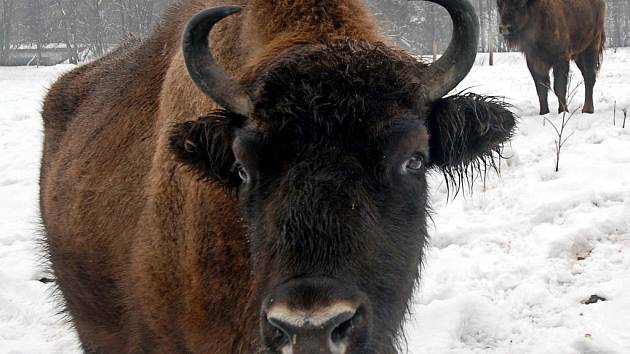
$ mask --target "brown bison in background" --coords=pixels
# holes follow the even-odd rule
[[[147,39],[126,44],[105,57],[66,74],[51,88],[44,105],[45,142],[41,173],[41,208],[50,262],[69,315],[87,353],[395,353],[401,328],[417,279],[427,234],[427,172],[436,168],[455,178],[481,163],[511,135],[515,117],[499,103],[473,94],[443,97],[461,81],[473,65],[479,28],[472,8],[466,0],[432,0],[447,8],[454,21],[454,37],[444,56],[430,67],[386,44],[360,0],[237,0],[238,6],[215,6],[225,1],[182,0],[167,11],[160,27]]]
[[[547,97],[550,86],[549,71],[553,67],[554,81],[554,91],[558,97],[559,105],[558,112],[568,111],[566,100],[570,59],[574,60],[583,75],[585,88],[585,101],[582,109],[583,113],[594,113],[593,96],[593,89],[601,63],[605,41],[604,25],[605,13],[605,0],[497,0],[500,16],[500,30],[508,44],[523,51],[526,57],[527,64],[535,83],[539,99],[541,115],[549,113]]]

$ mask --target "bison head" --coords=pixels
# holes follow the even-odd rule
[[[533,0],[497,0],[497,5],[500,16],[500,23],[499,28],[500,32],[508,41],[516,38],[525,28],[529,20],[529,5]]]
[[[207,35],[214,23],[239,9],[225,6],[204,11],[191,21],[184,37],[184,50],[191,77],[208,96],[225,108],[195,121],[179,124],[172,133],[171,146],[177,157],[211,183],[219,183],[237,192],[250,246],[256,305],[260,310],[260,337],[266,352],[303,353],[315,350],[324,353],[392,353],[417,279],[427,235],[427,172],[438,168],[452,176],[483,159],[510,137],[515,117],[495,100],[470,94],[441,98],[469,72],[475,57],[478,23],[467,1],[435,1],[447,6],[455,22],[454,38],[445,55],[431,67],[416,61],[412,56],[382,44],[349,39],[330,43],[305,44],[290,48],[271,61],[256,67],[248,78],[237,82],[216,65],[209,49]]]

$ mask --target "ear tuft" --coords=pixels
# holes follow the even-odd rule
[[[180,163],[188,167],[202,178],[216,181],[228,187],[237,187],[240,183],[240,179],[232,170],[235,159],[232,150],[232,145],[235,130],[240,127],[244,119],[242,116],[222,110],[212,111],[209,115],[190,121],[176,124],[170,134],[170,149]]]
[[[496,169],[495,156],[501,158],[500,150],[503,143],[511,138],[516,124],[516,116],[508,109],[512,107],[501,101],[496,97],[483,96],[470,93],[462,95],[457,95],[441,99],[434,103],[427,123],[430,134],[430,146],[431,166],[440,168],[447,178],[450,184],[458,190],[466,179],[471,186],[476,174],[486,173],[488,167]]]

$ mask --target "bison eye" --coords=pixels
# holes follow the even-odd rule
[[[403,172],[417,172],[422,170],[424,164],[424,160],[422,156],[420,155],[414,155],[403,164]]]
[[[236,167],[239,176],[244,183],[248,183],[249,181],[249,175],[247,171],[243,165],[241,164],[237,164]]]

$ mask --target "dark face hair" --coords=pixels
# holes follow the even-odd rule
[[[427,235],[426,226],[428,204],[426,174],[432,169],[441,169],[456,185],[469,168],[485,158],[510,136],[515,122],[512,114],[493,99],[469,94],[428,102],[422,99],[423,84],[417,80],[422,69],[412,57],[384,46],[348,40],[330,45],[311,45],[294,48],[269,65],[247,86],[255,109],[249,119],[226,111],[211,112],[207,117],[175,126],[171,138],[171,147],[178,159],[204,178],[237,192],[251,247],[252,268],[261,301],[283,284],[298,279],[333,279],[338,285],[314,296],[325,297],[340,292],[359,292],[367,296],[361,302],[370,320],[370,338],[351,343],[350,349],[381,352],[389,350],[403,318],[416,281]],[[291,293],[295,301],[309,302],[309,291]]]
[[[528,7],[533,0],[497,0],[497,5],[500,16],[500,24],[504,29],[505,27],[509,28],[508,37],[512,36],[513,37],[518,35],[526,26],[529,20]]]

